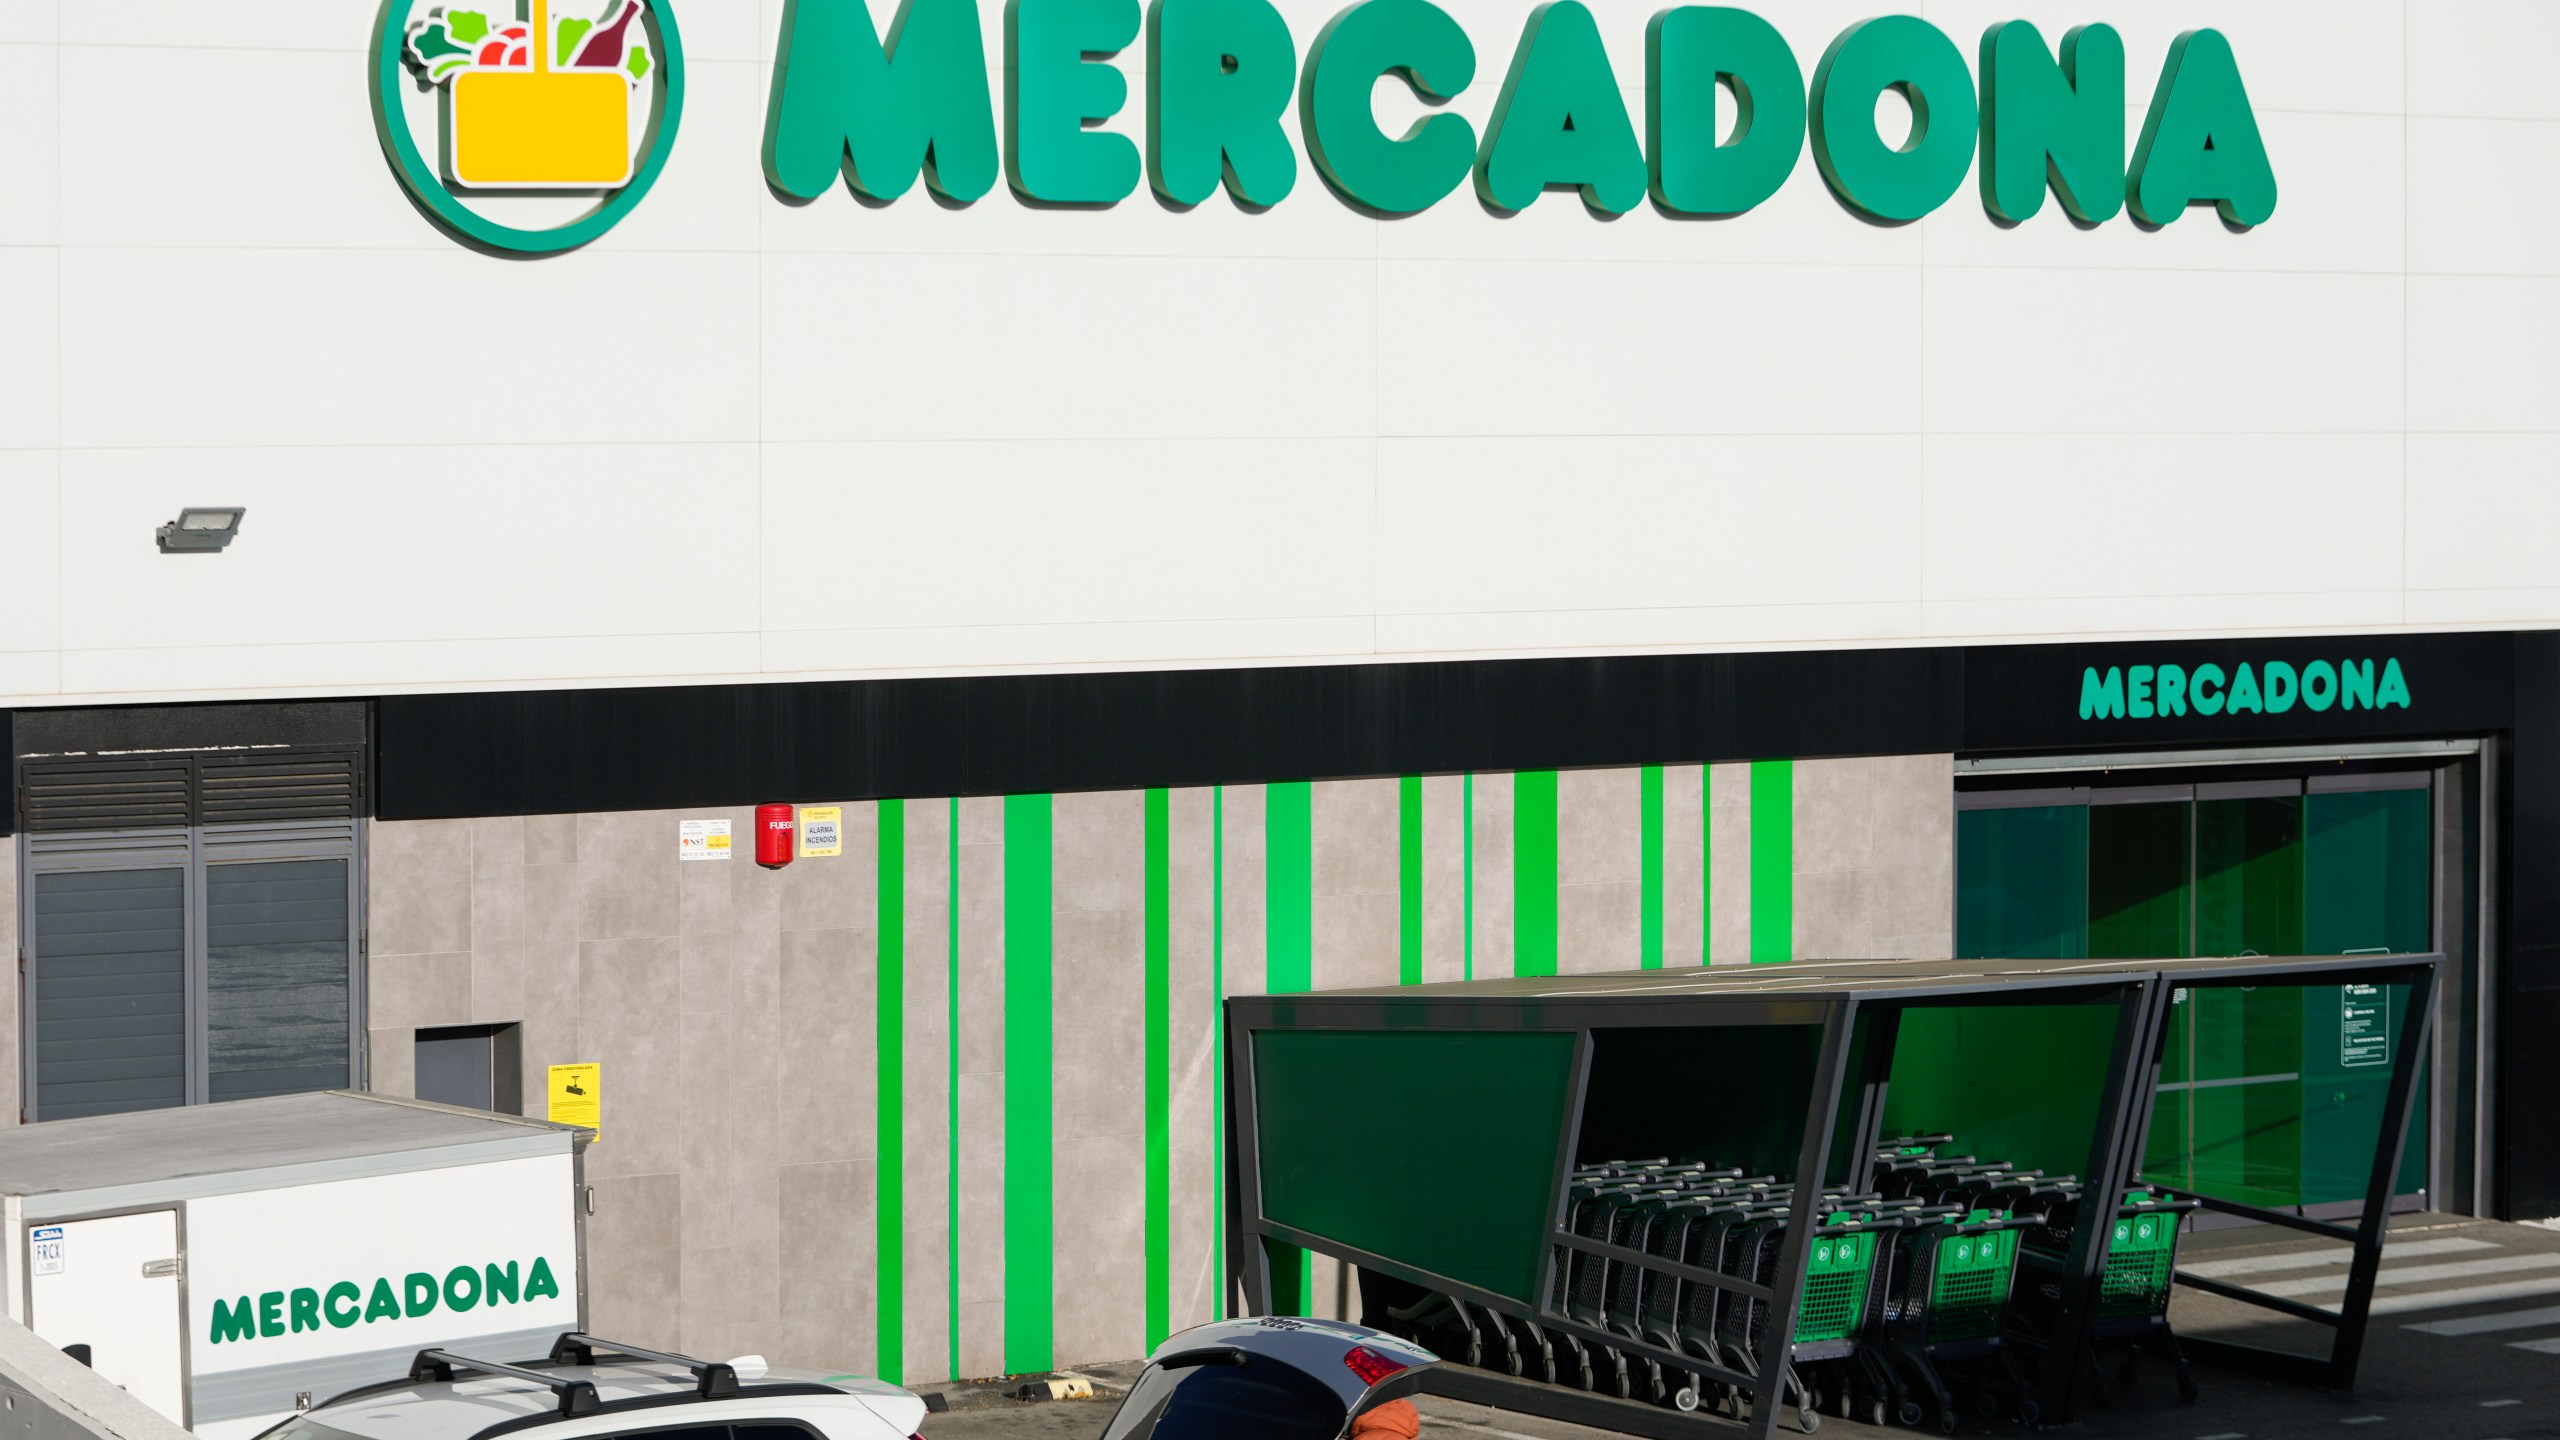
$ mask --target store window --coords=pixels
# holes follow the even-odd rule
[[[2432,772],[2411,771],[2159,786],[2134,785],[1973,791],[1959,796],[1957,942],[1964,957],[2149,959],[2200,956],[2423,953],[2433,949],[2434,805]],[[2390,1048],[2368,1042],[2376,1027],[2402,1034],[2406,995],[2334,986],[2181,992],[2175,997],[2144,1173],[2161,1182],[2263,1206],[2296,1208],[2360,1199],[2388,1088]],[[2423,1108],[2402,1166],[2401,1193],[2423,1191],[2428,1138]]]
[[[355,821],[30,834],[22,839],[26,1003],[23,1088],[27,1120],[53,1120],[348,1087],[356,1082],[361,1010],[358,954],[359,852]]]

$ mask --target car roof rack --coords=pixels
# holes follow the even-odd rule
[[[410,1368],[409,1379],[412,1383],[455,1381],[457,1372],[470,1372],[527,1381],[547,1387],[558,1396],[560,1413],[564,1418],[592,1414],[600,1408],[600,1398],[593,1383],[508,1364],[467,1357],[444,1349],[419,1350]]]
[[[733,1397],[739,1392],[739,1378],[733,1365],[725,1362],[712,1362],[603,1339],[577,1332],[566,1332],[553,1343],[549,1360],[555,1365],[595,1366],[598,1354],[681,1367],[695,1375],[698,1396],[707,1400]]]

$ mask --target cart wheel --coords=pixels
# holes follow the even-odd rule
[[[1683,1387],[1674,1393],[1671,1399],[1673,1407],[1683,1413],[1695,1413],[1701,1406],[1701,1396],[1695,1387]]]
[[[1958,1432],[1960,1422],[1952,1406],[1939,1409],[1937,1420],[1938,1428],[1942,1434],[1952,1435]]]
[[[2188,1364],[2182,1359],[2178,1366],[2176,1380],[2181,1404],[2196,1404],[2200,1394],[2200,1389]]]
[[[1897,1417],[1901,1426],[1917,1428],[1925,1416],[1923,1409],[1916,1401],[1904,1400],[1898,1408]]]
[[[1888,1422],[1888,1406],[1880,1396],[1869,1401],[1867,1407],[1867,1417],[1870,1424],[1878,1428],[1884,1427]]]
[[[1985,1418],[1993,1418],[1998,1415],[2000,1408],[2000,1398],[1988,1388],[1977,1390],[1975,1397],[1975,1412]]]
[[[2017,1423],[2023,1426],[2033,1426],[2039,1423],[2041,1416],[2041,1406],[2033,1399],[2021,1399],[2017,1411]]]
[[[1802,1434],[1811,1435],[1819,1430],[1821,1423],[1821,1416],[1808,1402],[1798,1408],[1797,1428]]]

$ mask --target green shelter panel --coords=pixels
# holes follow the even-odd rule
[[[2114,1044],[2119,1007],[2112,1002],[2072,1005],[1914,1005],[1902,1015],[1890,1073],[1883,1124],[1885,1134],[1945,1133],[1956,1137],[1952,1150],[2056,1174],[2080,1175],[2087,1168],[2101,1116],[2106,1071]]]
[[[1578,1165],[1654,1157],[1792,1178],[1798,1165],[1821,1047],[1822,1026],[1798,1024],[1763,1026],[1618,1027],[1594,1030],[1591,1073],[1575,1158]]]
[[[1255,1033],[1252,1054],[1263,1215],[1270,1221],[1530,1304],[1559,1190],[1556,1169],[1573,1081],[1575,1037],[1571,1032],[1476,1032],[1274,1030]]]

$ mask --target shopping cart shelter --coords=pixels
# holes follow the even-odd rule
[[[2200,1276],[2184,1281],[2335,1332],[2321,1357],[2257,1355],[2225,1340],[2192,1348],[2327,1387],[2352,1388],[2430,1027],[2439,956],[2050,965],[1816,961],[1775,969],[1489,981],[1229,1002],[1239,1235],[1249,1305],[1295,1314],[1317,1253],[1359,1268],[1362,1318],[1431,1344],[1485,1374],[1453,1376],[1442,1391],[1563,1418],[1677,1434],[1620,1402],[1723,1412],[1768,1435],[1788,1405],[1811,1426],[1817,1409],[1955,1427],[1961,1413],[2062,1420],[2120,1350],[2154,1352],[2191,1397],[2199,1385],[2167,1320],[2178,1236],[2202,1213],[2309,1231],[2353,1244],[2357,1276],[2328,1311]],[[2366,1160],[2363,1200],[2351,1222],[2310,1221],[2176,1185],[2187,1156],[2164,1061],[2207,998],[2369,1008],[2379,1069],[2364,1093],[2338,1096]]]

